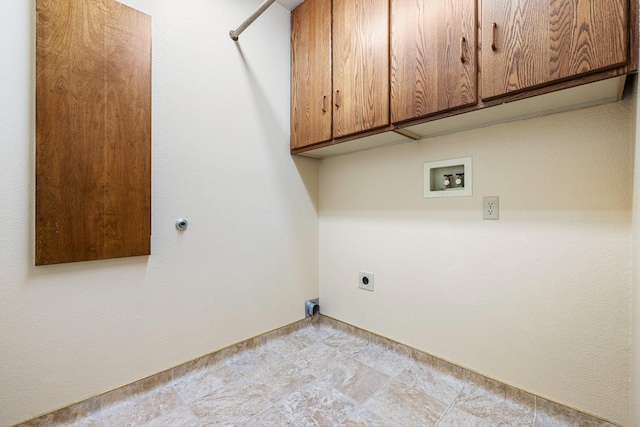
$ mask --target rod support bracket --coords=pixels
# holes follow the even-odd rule
[[[254,13],[245,20],[237,29],[230,31],[229,35],[232,40],[237,41],[241,33],[259,17],[269,6],[275,2],[275,0],[265,0]]]

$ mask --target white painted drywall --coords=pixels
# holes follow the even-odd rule
[[[320,296],[325,314],[404,343],[521,388],[623,424],[629,424],[631,175],[631,100],[479,129],[385,148],[325,159],[320,162]],[[423,199],[423,162],[472,156],[474,177],[472,197]],[[500,196],[500,221],[482,221],[482,196]],[[357,289],[358,269],[375,273],[375,292]]]
[[[318,161],[289,156],[289,11],[275,3],[234,43],[227,34],[260,4],[260,0],[194,0],[187,2],[168,0],[125,0],[127,4],[153,16],[153,227],[152,256],[41,267],[34,267],[34,119],[35,1],[0,1],[0,172],[0,425],[6,426],[101,393],[304,317],[304,300],[318,296]],[[189,219],[188,231],[180,233],[173,226],[178,217]]]
[[[635,76],[632,103],[632,121],[631,119],[633,145],[632,156],[635,160],[634,164],[632,236],[632,282],[631,323],[631,372],[630,382],[631,386],[630,401],[630,417],[632,426],[640,425],[640,261],[640,216],[640,137],[638,133],[640,118],[640,109],[638,105],[638,85],[637,76]],[[635,23],[640,26],[640,21]]]
[[[640,425],[640,136],[638,132],[640,121],[640,109],[638,105],[638,83],[636,78],[634,82],[634,88],[632,102],[632,121],[631,119],[633,144],[632,158],[634,158],[634,168],[632,222],[632,266],[631,339],[631,373],[630,377],[631,389],[631,398],[630,402],[632,426]]]

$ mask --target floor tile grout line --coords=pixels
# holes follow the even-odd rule
[[[538,398],[535,394],[534,397],[534,416],[533,420],[532,427],[535,427],[537,419],[537,402]]]
[[[389,376],[389,379],[384,383],[377,389],[366,399],[361,403],[359,404],[358,408],[351,413],[345,420],[356,413],[361,409],[364,409],[373,413],[384,420],[393,424],[388,420],[376,412],[365,407],[365,404],[375,396],[379,392],[394,380],[396,376]]]
[[[376,370],[386,375],[394,378],[406,369],[412,363],[412,359],[410,355],[409,358],[408,356],[409,361],[406,366],[403,367],[398,373],[394,374],[388,374],[369,363],[360,359],[356,359],[360,362],[371,368]],[[384,349],[390,352],[396,354],[401,357],[406,357],[390,349]],[[366,347],[360,351],[352,356],[355,358],[366,349]]]
[[[191,408],[184,398],[175,386],[175,382],[174,369],[171,369],[171,387],[173,388],[180,400],[185,406],[189,412],[193,417],[199,425],[200,427],[204,426],[200,420],[193,412]]]
[[[338,422],[342,423],[358,411],[363,408],[362,404],[358,402],[322,379],[326,375],[332,371],[337,367],[354,358],[370,344],[370,340],[355,336],[353,334],[330,327],[333,332],[322,339],[318,339],[314,336],[308,336],[316,343],[322,344],[327,347],[335,350],[340,354],[342,353],[346,358],[332,367],[325,370],[317,375],[308,370],[301,367],[286,356],[286,360],[302,370],[308,372],[314,379],[308,383],[299,387],[294,391],[273,404],[278,411],[282,413],[278,407],[278,403],[282,402],[305,387],[315,382],[322,384],[334,390],[356,404],[354,409]],[[326,341],[338,335],[344,335],[356,339],[362,339],[367,345],[355,353],[351,354],[344,354],[342,350],[343,345],[337,346],[328,345]],[[305,346],[304,348],[290,354],[291,358],[309,346]],[[288,416],[287,419],[291,420]]]
[[[241,423],[240,426],[246,423],[271,407],[277,408],[273,402],[258,389],[244,376],[240,376],[241,380],[253,391],[261,396],[269,405],[268,407],[251,417]],[[276,361],[272,362],[275,363]],[[259,372],[254,372],[257,373]]]
[[[462,388],[460,390],[452,400],[447,407],[439,419],[436,423],[434,427],[438,427],[439,426],[441,422],[449,411],[454,405],[457,400],[460,396],[467,386],[467,381],[466,370],[464,373],[464,380]]]
[[[301,367],[285,356],[283,356],[282,359],[292,364],[298,368],[303,372],[305,372],[312,376],[314,379],[302,386],[298,387],[292,392],[283,397],[277,401],[273,402],[259,390],[254,387],[253,384],[243,377],[241,377],[251,388],[265,398],[270,404],[274,408],[295,426],[300,427],[298,423],[297,423],[279,409],[278,404],[279,403],[288,398],[292,395],[297,392],[304,387],[318,380],[316,376],[308,370]],[[260,414],[256,414],[255,416],[244,422],[245,423],[258,416]],[[264,412],[270,408],[267,408],[260,413]],[[292,355],[296,354],[296,352],[290,354]],[[276,364],[276,361],[272,362]]]
[[[301,427],[295,420],[291,419],[288,415],[284,413],[274,404],[275,405],[273,405],[276,410],[288,420],[296,427]]]
[[[357,408],[360,404],[352,398],[343,393],[342,391],[329,384],[324,381],[318,376],[311,374],[314,378],[313,380],[298,388],[296,390],[272,404],[278,411],[282,413],[278,407],[278,404],[287,399],[304,388],[310,385],[315,382],[320,383],[329,387],[341,394],[348,399],[356,403]],[[357,411],[353,411],[347,415],[344,419],[340,420],[340,423],[344,422],[347,419]],[[287,415],[283,413],[283,414],[287,419],[291,420]],[[294,425],[298,426],[298,424],[292,420]]]
[[[258,417],[262,414],[266,412],[271,409],[274,409],[284,417],[296,427],[300,426],[278,408],[276,404],[267,399],[270,405],[258,413],[246,420],[239,424],[240,427],[244,425],[254,419]],[[258,391],[258,393],[260,393],[264,398],[264,395]]]
[[[377,389],[366,399],[362,402],[361,406],[364,408],[365,403],[367,402],[381,390],[389,384],[395,379],[398,379],[398,381],[402,382],[399,378],[396,378],[410,366],[412,362],[410,356],[408,363],[394,375],[390,375],[382,371],[376,367],[366,362],[356,358],[358,354],[366,350],[364,349],[352,357],[359,362],[380,373],[389,377],[389,379]],[[389,421],[383,417],[376,413],[379,417],[385,419],[385,421]],[[396,354],[393,350],[389,349],[387,350]],[[370,344],[372,343],[370,340]]]
[[[354,399],[349,396],[348,396],[340,390],[330,384],[327,383],[321,380],[318,380],[321,382],[339,393],[343,396],[352,401],[356,403],[356,409],[353,411],[349,413],[342,419],[338,422],[338,425],[342,424],[346,420],[352,415],[357,412],[358,409],[360,408],[361,404]]]
[[[365,404],[369,401],[379,392],[397,378],[400,374],[406,370],[410,363],[394,375],[389,375],[370,365],[360,360],[356,359],[361,363],[389,377],[389,379],[374,391],[369,397],[359,404],[359,408],[352,412],[346,419],[347,419],[352,415],[356,413],[361,409],[369,411],[373,413],[377,416],[390,424],[395,425],[395,423],[391,422],[381,415],[373,410],[366,408]],[[398,381],[403,382],[399,380],[399,378]]]

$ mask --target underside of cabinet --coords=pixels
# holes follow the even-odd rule
[[[415,141],[416,138],[409,138],[398,131],[408,131],[423,139],[528,118],[545,115],[617,101],[621,98],[627,76],[623,75],[576,86],[547,92],[537,96],[526,97],[507,103],[484,104],[482,108],[476,107],[454,111],[424,121],[407,125],[401,128],[389,127],[383,132],[374,132],[337,143],[324,145],[305,151],[298,151],[296,154],[317,158],[331,157],[386,146]]]

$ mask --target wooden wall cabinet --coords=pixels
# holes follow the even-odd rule
[[[333,111],[331,73],[331,0],[307,0],[299,6],[292,12],[291,29],[291,145],[292,149],[330,140],[332,136],[332,115]]]
[[[35,264],[39,265],[143,255],[150,254],[151,216],[151,17],[113,0],[36,0],[36,187]]]
[[[358,2],[347,0],[307,0],[292,12],[291,59],[291,150],[345,136],[389,125],[389,9],[388,0],[365,0]]]
[[[396,123],[429,115],[435,113],[477,103],[477,54],[476,31],[477,13],[476,0],[391,0],[391,122]]]
[[[628,42],[629,0],[481,0],[482,8],[481,33],[481,97],[486,99],[605,69],[619,67],[627,62]]]
[[[334,137],[339,137],[382,127],[389,125],[389,0],[333,0],[333,64],[334,114]]]
[[[638,70],[638,1],[626,0],[357,0],[307,0],[292,13],[292,118],[291,151],[320,157],[345,152],[329,147],[348,142],[358,150],[434,135],[422,126],[430,122],[534,97],[615,79],[618,84],[597,86],[593,98],[571,90],[574,101],[552,100],[560,108],[621,98],[625,75]],[[489,123],[501,120],[489,113],[470,119],[468,123]],[[323,30],[312,37],[305,34],[315,28]],[[314,71],[313,60],[321,64],[321,71]],[[323,38],[331,37],[331,44],[320,43]],[[310,18],[304,8],[315,8]],[[315,129],[322,127],[322,134],[316,135]],[[327,23],[326,16],[331,13],[331,22]]]

